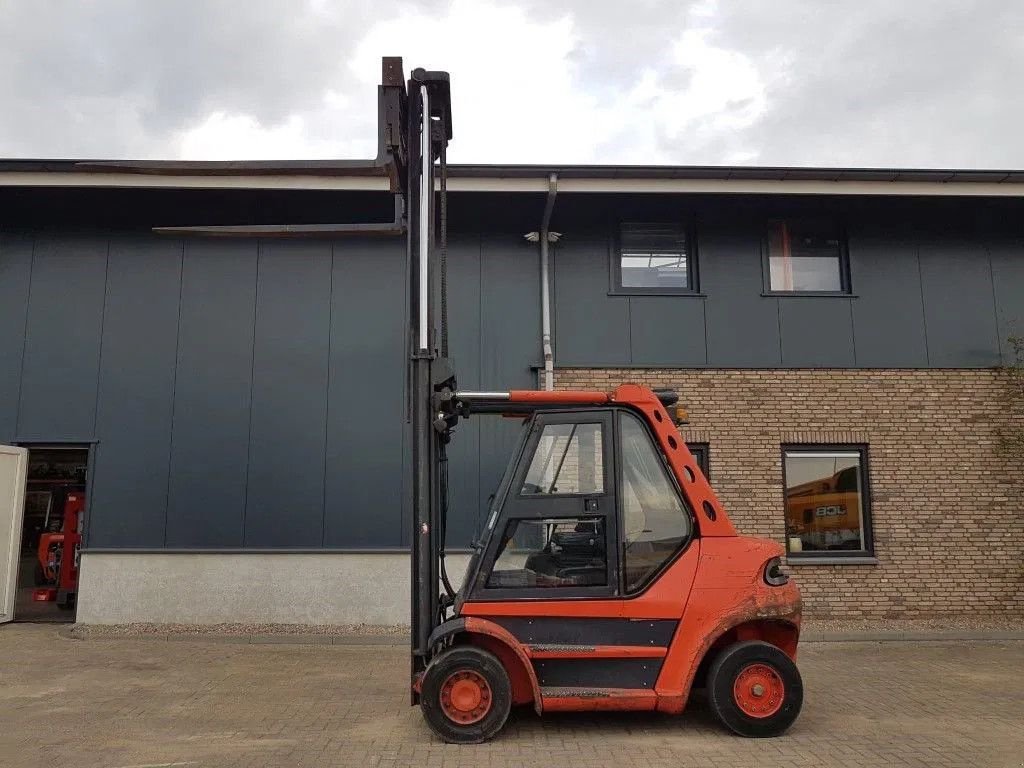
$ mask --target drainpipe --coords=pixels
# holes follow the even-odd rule
[[[549,224],[557,193],[557,174],[553,173],[549,175],[549,188],[539,236],[541,261],[542,337],[542,344],[544,367],[544,390],[553,390],[553,354],[551,340],[550,274],[549,259],[549,241],[550,237]]]

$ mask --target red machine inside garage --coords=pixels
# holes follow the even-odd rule
[[[59,608],[74,609],[77,592],[80,552],[84,517],[85,497],[84,492],[74,491],[66,494],[59,529],[41,534],[37,550],[36,577],[37,588],[33,591],[33,600],[39,602],[55,601]]]

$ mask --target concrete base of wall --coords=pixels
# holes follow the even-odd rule
[[[396,625],[409,623],[410,583],[410,559],[406,554],[132,554],[82,553],[77,619],[80,624],[170,623],[197,624],[285,624],[338,625],[359,624]],[[450,555],[446,560],[452,582],[459,585],[468,562],[468,555]]]

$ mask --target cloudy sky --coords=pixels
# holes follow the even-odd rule
[[[455,137],[449,157],[457,162],[626,163],[968,167],[1024,167],[1024,2],[1012,0],[562,0],[0,0],[0,157],[51,157],[233,159],[369,157],[375,149],[375,91],[382,55],[403,55],[408,68],[448,69],[452,78]]]

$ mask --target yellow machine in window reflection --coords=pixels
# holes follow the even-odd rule
[[[788,536],[799,538],[803,550],[856,550],[862,548],[861,529],[860,493],[857,467],[847,467],[826,478],[805,483],[787,488],[786,501]]]

